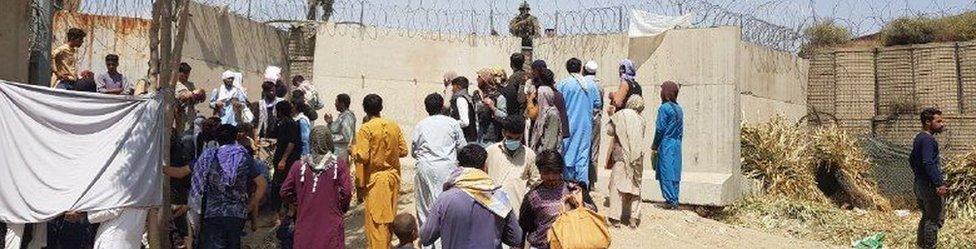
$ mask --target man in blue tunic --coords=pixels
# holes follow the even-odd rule
[[[556,89],[564,96],[569,126],[569,137],[564,140],[563,153],[566,166],[564,173],[565,179],[577,182],[582,186],[589,186],[590,181],[588,171],[591,153],[590,154],[592,139],[594,110],[598,110],[602,103],[598,87],[592,80],[584,77],[580,74],[582,69],[582,62],[576,58],[568,60],[566,66],[570,76],[557,83]]]
[[[675,209],[678,207],[679,185],[681,177],[682,165],[682,155],[681,150],[683,134],[683,113],[682,109],[676,102],[679,88],[677,84],[671,81],[667,81],[662,84],[661,97],[662,103],[658,110],[655,133],[652,148],[657,157],[656,179],[659,181],[663,196],[666,202],[668,209]]]

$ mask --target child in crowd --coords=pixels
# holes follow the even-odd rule
[[[296,218],[295,220],[296,209],[295,205],[287,205],[287,209],[279,213],[280,218],[280,223],[275,230],[277,239],[279,240],[281,249],[293,249],[295,226]]]
[[[393,225],[393,232],[398,239],[400,243],[393,249],[414,249],[414,242],[418,236],[417,226],[417,222],[414,216],[410,214],[406,213],[401,213],[394,218]]]

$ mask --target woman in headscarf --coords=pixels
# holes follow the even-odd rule
[[[537,103],[539,112],[537,117],[533,125],[531,137],[529,145],[532,150],[541,152],[546,150],[561,151],[562,149],[563,129],[558,110],[555,103],[556,90],[551,86],[554,84],[551,71],[546,70],[541,78],[540,86],[536,92],[535,99]]]
[[[682,157],[681,148],[683,133],[683,112],[681,107],[676,101],[680,87],[676,83],[669,81],[665,81],[661,87],[661,96],[662,104],[659,109],[656,124],[656,128],[652,148],[656,155],[657,165],[656,178],[659,182],[664,197],[668,208],[673,209],[677,208],[679,203],[679,182],[681,178],[682,164]]]
[[[477,112],[482,141],[483,144],[492,144],[501,141],[501,132],[500,121],[508,116],[507,109],[508,100],[500,92],[507,77],[505,71],[499,68],[486,68],[477,72],[478,76],[477,81],[480,92],[475,91],[475,99],[481,100],[475,104]]]
[[[534,122],[538,117],[538,109],[536,97],[537,89],[545,85],[553,89],[554,93],[554,100],[552,103],[557,110],[561,124],[560,127],[563,138],[567,138],[569,135],[569,121],[565,106],[565,100],[561,92],[555,90],[554,73],[548,68],[544,60],[537,60],[531,64],[532,72],[532,84],[529,84],[533,87],[529,93],[530,97],[529,98],[530,106],[527,111],[527,116]],[[553,79],[547,82],[546,77]]]
[[[620,83],[617,91],[610,94],[611,101],[610,110],[610,116],[616,110],[623,109],[629,98],[634,95],[642,95],[642,91],[640,86],[636,81],[636,67],[632,61],[628,59],[625,59],[621,61],[619,68]]]
[[[343,215],[349,210],[352,189],[347,156],[336,156],[333,152],[331,130],[325,126],[315,126],[311,133],[310,149],[311,155],[295,162],[288,174],[279,193],[285,202],[297,205],[297,215],[294,232],[294,248],[308,248],[312,249],[323,248],[345,248]]]
[[[610,206],[608,217],[613,227],[619,227],[619,223],[629,216],[629,227],[637,228],[640,215],[640,192],[643,167],[644,151],[643,143],[645,138],[645,120],[640,115],[644,108],[644,99],[640,96],[635,96],[628,100],[626,109],[618,111],[611,117],[607,132],[613,139],[612,146],[610,150],[610,160],[607,164],[607,168],[612,170],[609,187],[609,198]]]

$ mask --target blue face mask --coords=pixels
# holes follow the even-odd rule
[[[510,151],[515,151],[521,148],[522,145],[520,140],[518,140],[506,139],[504,142],[505,148]]]

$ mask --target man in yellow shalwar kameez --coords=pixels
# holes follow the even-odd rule
[[[375,94],[368,94],[363,101],[363,107],[367,116],[362,126],[358,131],[352,144],[351,155],[357,167],[356,181],[357,189],[364,190],[359,193],[361,200],[365,202],[365,218],[364,227],[369,248],[377,248],[388,249],[391,245],[391,233],[390,226],[393,221],[397,211],[396,204],[398,199],[400,183],[400,167],[399,158],[407,156],[407,147],[400,128],[396,123],[388,119],[380,117],[382,109],[382,98]]]

